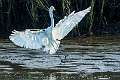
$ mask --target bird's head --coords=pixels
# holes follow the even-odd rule
[[[55,10],[54,6],[52,6],[48,9],[51,11],[54,11]]]

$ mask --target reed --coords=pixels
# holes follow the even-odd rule
[[[94,15],[95,11],[94,13],[94,8],[96,0],[91,0],[91,7],[90,18],[90,22],[89,33],[88,31],[89,35],[93,35],[92,29],[94,20],[95,14]]]
[[[64,16],[69,15],[71,11],[70,7],[71,5],[71,1],[69,0],[62,0],[62,5]]]
[[[39,27],[38,27],[39,21],[38,17],[39,18],[40,15],[41,16],[40,14],[39,16],[39,11],[41,9],[45,11],[48,11],[49,5],[48,1],[44,0],[29,0],[31,1],[27,1],[31,3],[31,4],[27,6],[31,6],[30,10],[28,10],[28,11],[31,16],[32,20],[32,24],[33,28],[39,28],[41,28]],[[43,17],[44,16],[45,21],[46,19],[46,17],[43,15],[42,15]],[[40,27],[42,28],[44,28],[44,27]],[[42,25],[42,24],[41,23],[41,25]]]
[[[57,9],[54,15],[55,15],[56,22],[61,19],[65,16],[69,15],[73,10],[78,11],[82,10],[86,8],[91,5],[91,12],[89,14],[89,18],[87,15],[81,22],[81,24],[80,24],[76,27],[75,28],[70,34],[70,36],[79,36],[82,32],[86,34],[88,33],[88,34],[92,35],[94,33],[93,30],[97,24],[97,26],[103,26],[107,24],[110,24],[112,20],[112,17],[110,16],[109,18],[104,15],[108,15],[104,12],[106,8],[105,7],[110,5],[110,9],[112,6],[113,8],[118,7],[119,7],[117,0],[113,1],[105,0],[55,0],[56,2],[55,4],[53,0],[0,0],[0,22],[1,28],[0,32],[11,32],[11,30],[16,29],[21,29],[21,27],[22,25],[24,29],[26,28],[25,26],[32,26],[29,28],[44,28],[40,26],[43,26],[44,24],[48,24],[49,18],[47,12],[48,14],[48,8],[52,5],[56,7]],[[22,7],[20,6],[24,7],[25,10],[22,11],[26,11],[27,9],[27,12],[25,12],[19,11],[19,9],[15,7]],[[41,22],[40,18],[45,20],[45,22]],[[111,13],[110,15],[113,15],[114,12],[109,12]],[[44,15],[40,15],[41,11],[43,14]],[[21,4],[24,3],[25,5]],[[24,18],[25,18],[27,19],[24,20]],[[110,20],[106,20],[109,19],[110,17]],[[20,4],[19,5],[19,6],[16,5]],[[28,22],[28,23],[25,22],[29,21]],[[22,19],[20,19],[21,17]],[[113,2],[115,3],[112,3]]]
[[[2,0],[0,0],[0,24],[2,24]]]
[[[0,0],[0,23],[1,27],[4,27],[3,33],[5,31],[9,32],[10,26],[11,24],[10,15],[13,3],[14,3],[14,0]]]
[[[103,14],[105,2],[105,0],[102,0],[101,8],[100,13],[100,24],[103,24],[104,23],[103,20],[104,17]]]

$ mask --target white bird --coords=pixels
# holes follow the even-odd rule
[[[75,26],[79,23],[88,12],[90,12],[91,8],[92,7],[90,7],[86,9],[75,13],[75,11],[74,11],[70,14],[69,15],[64,17],[65,18],[61,20],[54,26],[53,10],[55,10],[55,9],[52,5],[49,9],[49,15],[51,19],[51,26],[45,29],[27,29],[24,31],[15,31],[17,30],[12,31],[12,33],[9,37],[9,38],[15,45],[26,48],[35,49],[42,49],[42,50],[51,54],[54,54],[58,49],[60,44],[60,40],[64,38]]]

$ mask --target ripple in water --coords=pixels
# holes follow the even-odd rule
[[[33,75],[34,74],[42,76],[43,76],[44,79],[49,80],[55,80],[59,79],[60,76],[57,75],[61,74],[66,74],[66,76],[70,78],[72,80],[77,80],[72,78],[79,78],[74,76],[80,76],[81,79],[83,75],[84,76],[83,80],[109,80],[112,78],[117,78],[115,77],[111,77],[111,75],[112,74],[115,72],[119,73],[120,71],[120,48],[120,44],[117,43],[119,42],[114,42],[113,40],[113,44],[108,42],[100,44],[99,42],[89,43],[80,44],[76,42],[75,46],[74,44],[74,40],[73,42],[69,40],[70,41],[70,45],[68,41],[66,44],[64,40],[63,42],[64,42],[64,50],[59,50],[56,54],[52,55],[48,54],[43,54],[41,51],[37,50],[33,50],[21,48],[18,47],[13,45],[12,43],[7,40],[6,40],[0,43],[0,70],[2,74],[5,72],[10,72],[10,75],[14,74],[15,71],[15,74],[17,70],[17,76],[20,75],[24,77],[22,74],[23,74],[25,70],[25,74],[23,75],[27,75],[28,74],[33,76],[31,77],[37,79],[43,78],[36,76]],[[105,73],[109,76],[102,76],[92,77],[92,79],[88,78],[90,79],[85,78],[86,75],[89,76],[89,74],[93,74],[95,73],[99,73],[103,74]],[[66,79],[65,75],[62,76],[64,79],[62,80],[68,80]],[[68,76],[70,75],[74,75],[73,77]],[[108,73],[106,72],[110,72],[112,73],[110,74]],[[44,78],[45,75],[47,75],[46,77]],[[49,77],[47,78],[46,78],[47,76]],[[44,72],[47,71],[46,73]],[[0,77],[1,79],[1,75]],[[44,73],[44,76],[43,75]],[[15,79],[15,76],[14,77]]]

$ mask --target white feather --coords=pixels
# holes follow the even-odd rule
[[[54,39],[56,39],[60,40],[64,38],[75,26],[79,23],[88,12],[90,12],[91,7],[90,7],[82,11],[80,11],[75,13],[74,11],[69,15],[67,16],[69,17],[66,17],[58,22],[54,28],[53,29],[52,34]]]
[[[90,7],[82,11],[80,11],[76,13],[74,11],[69,15],[63,19],[58,22],[54,28],[54,23],[53,12],[52,12],[54,9],[53,5],[52,7],[50,7],[49,11],[52,11],[48,13],[50,13],[51,22],[51,26],[46,29],[27,29],[24,31],[15,31],[17,30],[12,31],[12,33],[9,37],[12,42],[16,45],[20,46],[21,47],[33,49],[42,49],[42,50],[51,54],[53,54],[58,50],[60,43],[59,39],[60,40],[62,39],[77,25],[88,12],[90,12]]]

